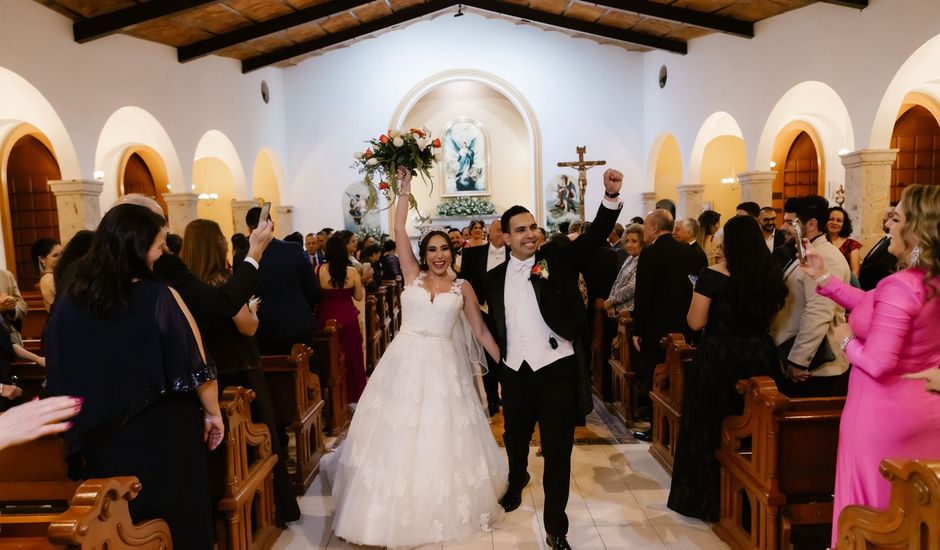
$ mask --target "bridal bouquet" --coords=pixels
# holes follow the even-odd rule
[[[366,142],[370,145],[365,151],[354,153],[355,160],[353,167],[358,169],[364,176],[363,182],[370,192],[365,205],[370,210],[376,208],[380,191],[390,203],[393,196],[401,195],[395,172],[397,166],[402,166],[410,170],[413,175],[421,175],[422,179],[432,185],[430,172],[433,162],[440,159],[441,139],[432,139],[427,129],[412,128],[406,132],[390,128],[387,133]],[[415,199],[411,196],[409,201],[411,208],[418,208]]]

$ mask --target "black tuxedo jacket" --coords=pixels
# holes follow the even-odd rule
[[[639,257],[636,280],[633,334],[645,339],[643,346],[658,346],[660,338],[671,332],[681,332],[688,337],[691,332],[686,320],[691,300],[693,287],[689,275],[696,275],[708,265],[704,254],[698,255],[692,246],[676,241],[670,234],[660,236],[652,245],[643,249]]]
[[[578,285],[578,276],[598,249],[606,243],[621,210],[615,210],[601,206],[590,229],[574,241],[553,240],[542,246],[535,254],[535,264],[546,260],[549,278],[532,277],[532,283],[543,319],[552,331],[566,340],[574,340],[586,325],[585,309]],[[499,344],[502,357],[507,354],[507,336],[504,292],[508,261],[486,273],[484,280],[485,297],[495,328],[494,336]]]
[[[880,280],[897,271],[897,258],[888,252],[888,247],[890,243],[890,239],[885,236],[875,244],[872,248],[866,255],[861,264],[858,278],[860,287],[866,291],[874,289]]]
[[[257,335],[259,342],[273,341],[312,331],[314,327],[313,311],[319,299],[320,290],[313,268],[306,251],[295,243],[274,239],[265,252],[260,263],[260,284],[257,294],[263,300],[258,310],[259,324]]]
[[[698,262],[702,263],[706,268],[708,264],[707,256],[702,247],[698,243],[694,243],[689,245]],[[698,271],[694,274],[697,275]]]
[[[786,236],[782,230],[776,229],[774,233],[773,247],[772,251],[776,249],[785,243]]]
[[[484,282],[487,272],[487,265],[490,246],[491,245],[487,244],[464,249],[462,253],[462,259],[460,277],[470,283],[481,305],[486,303],[486,295]],[[507,247],[506,261],[509,257]]]
[[[155,262],[153,270],[156,277],[162,280],[177,291],[195,317],[215,317],[232,318],[247,303],[259,281],[259,272],[253,265],[248,263],[236,269],[232,277],[224,284],[218,287],[210,285],[198,279],[178,256],[170,254],[164,254]]]

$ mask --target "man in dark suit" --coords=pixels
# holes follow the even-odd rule
[[[759,212],[758,221],[761,227],[768,249],[772,252],[785,243],[786,237],[783,231],[778,230],[776,226],[777,212],[775,208],[771,207],[763,207]]]
[[[325,263],[325,258],[323,250],[321,249],[319,236],[309,232],[305,237],[304,243],[305,245],[306,251],[310,259],[312,264],[315,268]]]
[[[894,222],[894,207],[888,207],[883,216],[883,230],[886,235],[876,243],[866,255],[861,264],[858,279],[861,288],[866,291],[874,289],[880,280],[897,271],[897,258],[888,252],[890,241],[889,231]]]
[[[578,276],[596,251],[605,244],[622,207],[618,198],[623,174],[614,170],[604,172],[605,199],[590,229],[576,240],[553,240],[538,248],[538,227],[534,216],[521,206],[513,206],[502,215],[501,224],[511,250],[509,261],[488,272],[485,278],[485,297],[496,328],[494,332],[503,360],[499,370],[505,426],[504,440],[509,462],[508,490],[500,502],[508,512],[520,506],[522,492],[529,479],[527,468],[529,444],[537,421],[539,425],[544,463],[543,485],[545,494],[544,519],[548,547],[554,550],[571,549],[567,541],[568,519],[565,513],[569,490],[570,462],[576,421],[592,410],[590,383],[583,354],[576,351],[584,347],[585,311],[578,285]]]
[[[672,235],[674,225],[672,217],[667,211],[658,208],[647,216],[644,223],[644,238],[646,245],[638,259],[636,282],[633,334],[634,347],[640,352],[640,368],[638,372],[638,403],[641,410],[641,418],[650,414],[649,392],[652,384],[652,377],[655,366],[665,361],[665,350],[660,344],[660,339],[672,332],[682,333],[691,338],[691,331],[686,320],[692,296],[693,284],[690,276],[695,276],[708,265],[705,256],[696,253],[693,246],[675,240]],[[649,440],[649,432],[638,432],[634,435],[641,440]]]
[[[484,284],[485,275],[503,263],[508,259],[508,249],[505,245],[505,241],[500,220],[494,220],[491,224],[489,230],[489,244],[464,249],[462,254],[461,277],[470,283],[479,299],[481,309],[484,321],[491,332],[495,332],[492,317],[489,313]],[[488,404],[488,411],[491,417],[498,413],[500,401],[498,375],[500,364],[487,355],[488,371],[483,377],[483,382]]]
[[[685,218],[675,222],[672,235],[675,240],[681,243],[688,244],[700,261],[704,261],[707,266],[707,256],[699,243],[700,235],[700,226],[696,218]]]
[[[260,268],[260,282],[257,294],[262,300],[258,312],[259,324],[256,336],[261,352],[266,355],[289,354],[294,343],[303,343],[313,347],[314,309],[319,299],[320,290],[309,258],[304,250],[295,244],[273,239],[261,261]],[[261,208],[255,206],[246,213],[246,223],[251,231],[258,227]]]

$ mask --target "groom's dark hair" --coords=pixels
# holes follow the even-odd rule
[[[510,232],[510,227],[509,225],[511,218],[519,214],[530,213],[530,211],[524,207],[519,205],[514,205],[503,213],[500,220],[502,230],[505,234]]]

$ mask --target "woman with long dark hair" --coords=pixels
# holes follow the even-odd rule
[[[42,296],[46,311],[50,311],[56,296],[56,287],[53,273],[63,253],[63,248],[58,240],[50,238],[39,238],[33,245],[31,249],[31,258],[40,278],[38,286]]]
[[[272,437],[272,448],[278,459],[274,471],[274,485],[276,512],[276,520],[279,524],[300,519],[300,511],[291,486],[287,465],[287,454],[283,450],[270,393],[260,363],[260,354],[254,336],[258,326],[257,310],[260,300],[252,299],[242,307],[234,317],[197,315],[196,319],[209,355],[216,363],[220,391],[229,386],[242,386],[255,391],[255,398],[251,405],[252,419],[267,426]],[[231,278],[232,272],[227,262],[228,242],[217,223],[207,219],[198,219],[189,223],[186,227],[179,256],[198,279],[209,285],[222,286]]]
[[[69,285],[74,278],[77,268],[79,260],[90,250],[94,236],[94,232],[89,230],[80,230],[71,238],[65,247],[59,260],[53,272],[56,290],[57,294],[63,292]]]
[[[335,319],[340,326],[340,339],[346,358],[347,398],[350,403],[358,402],[366,383],[361,330],[358,310],[354,301],[362,301],[365,297],[365,290],[358,269],[349,265],[348,238],[342,234],[336,234],[327,240],[324,253],[326,264],[317,267],[317,274],[322,293],[317,315],[317,327],[322,328],[329,319]]]
[[[198,329],[177,293],[152,277],[153,263],[161,256],[166,234],[165,218],[144,207],[125,203],[112,208],[99,223],[90,252],[80,260],[75,278],[59,297],[46,326],[47,380],[49,395],[69,395],[85,400],[65,438],[71,474],[77,478],[97,478],[133,475],[141,481],[144,490],[128,504],[134,523],[156,518],[167,520],[176,546],[209,550],[213,547],[212,516],[209,493],[206,446],[215,450],[224,433],[214,372],[205,359]]]
[[[713,210],[706,210],[699,215],[698,220],[701,234],[700,239],[700,243],[706,254],[709,265],[713,265],[716,263],[717,245],[714,241],[714,237],[719,228],[721,215]]]
[[[771,321],[784,304],[787,293],[781,270],[768,249],[758,222],[748,215],[730,219],[724,226],[724,261],[702,270],[695,285],[687,320],[692,330],[704,330],[693,365],[688,372],[683,399],[683,409],[668,505],[671,509],[684,515],[714,522],[719,518],[720,492],[720,468],[714,454],[719,445],[722,420],[728,416],[742,413],[744,401],[734,388],[738,380],[762,375],[771,376],[779,366],[776,349],[769,333]]]
[[[861,258],[860,254],[861,244],[850,237],[853,231],[853,227],[851,219],[846,211],[841,206],[834,206],[829,209],[829,217],[826,229],[826,237],[832,244],[838,248],[845,258],[850,268],[852,275],[856,281],[859,274]]]

